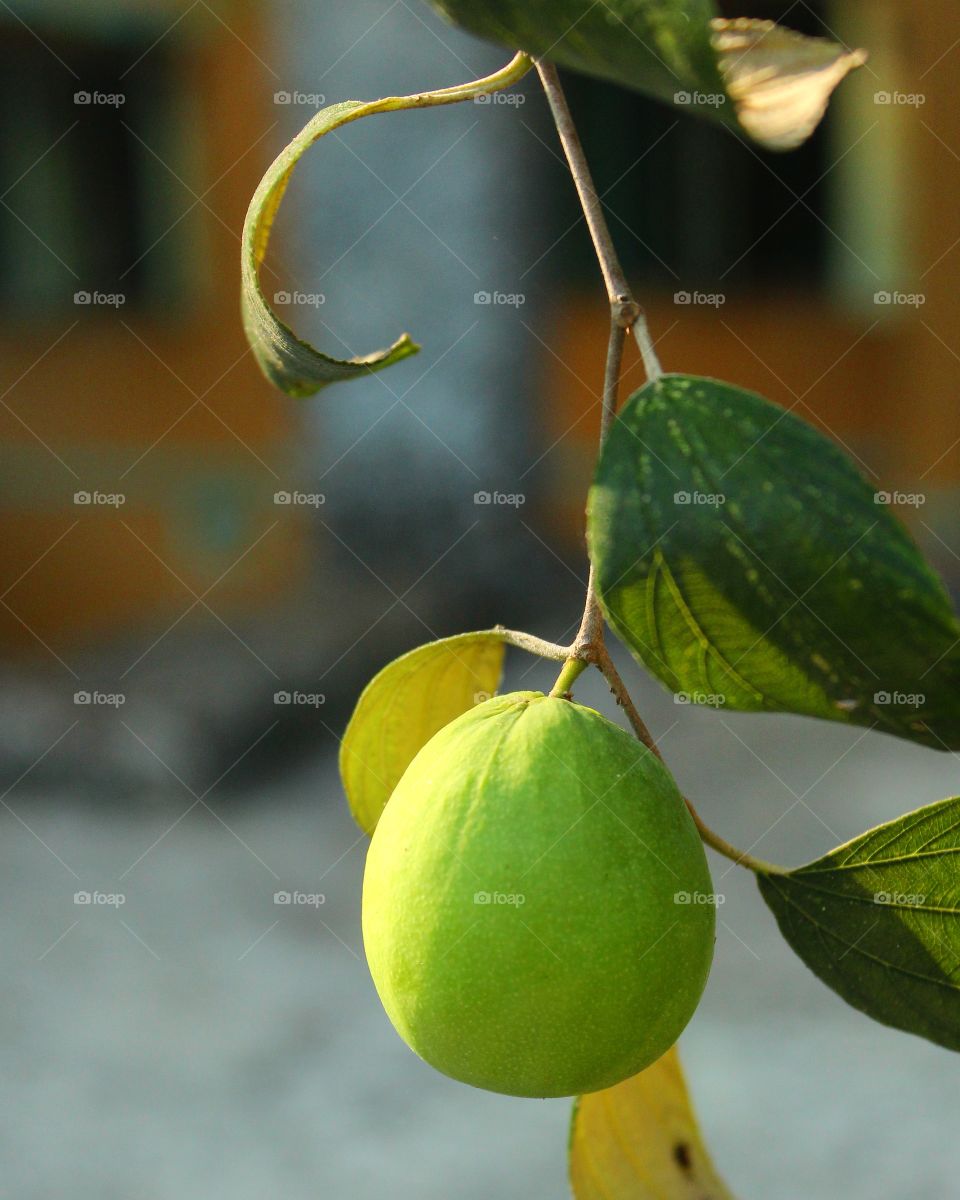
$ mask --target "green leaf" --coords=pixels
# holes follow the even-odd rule
[[[704,1145],[692,1107],[677,1051],[674,1047],[646,1070],[609,1089],[579,1097],[575,1106],[570,1139],[570,1177],[575,1200],[733,1200],[719,1176]]]
[[[471,83],[405,97],[389,97],[374,101],[344,101],[320,110],[287,146],[266,172],[249,205],[242,234],[241,303],[244,330],[255,358],[268,380],[287,394],[296,397],[309,396],[333,382],[352,379],[381,370],[416,353],[419,348],[405,333],[389,347],[361,357],[343,360],[326,355],[298,337],[275,313],[263,292],[260,276],[274,221],[294,168],[306,150],[321,138],[362,117],[403,110],[444,105],[470,100],[508,86],[522,77],[532,65],[525,56],[517,55],[502,71]]]
[[[364,831],[372,833],[389,798],[410,762],[426,742],[443,727],[497,690],[504,658],[504,641],[499,631],[492,630],[458,635],[426,644],[396,659],[378,673],[361,694],[342,741],[339,758],[342,781],[353,816]]]
[[[416,353],[418,348],[405,333],[388,348],[357,359],[341,360],[326,355],[299,338],[274,312],[262,289],[259,274],[267,249],[271,228],[293,169],[304,152],[319,138],[362,116],[378,111],[373,105],[357,101],[347,101],[321,110],[285,149],[268,170],[252,198],[245,221],[242,242],[242,313],[245,332],[256,360],[269,381],[289,395],[297,397],[308,396],[334,381],[350,379],[382,369]]]
[[[946,592],[895,515],[836,445],[792,414],[746,391],[711,380],[674,374],[648,385],[625,403],[602,452],[589,502],[588,535],[602,604],[609,622],[632,651],[682,702],[703,703],[747,711],[786,711],[876,728],[939,749],[960,749],[960,632]]]
[[[713,0],[534,0],[428,0],[442,15],[472,32],[572,68],[629,86],[741,128],[763,145],[773,149],[791,149],[807,138],[821,119],[832,91],[850,70],[864,63],[866,56],[825,39],[807,37],[762,20],[721,20]]]
[[[926,1038],[950,1049],[960,1050],[960,862],[960,798],[954,797],[918,810],[860,836],[815,862],[785,874],[758,874],[758,885],[785,938],[808,967],[848,1003],[880,1022]]]

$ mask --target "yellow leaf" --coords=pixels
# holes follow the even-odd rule
[[[702,1141],[691,1106],[679,1059],[675,1047],[643,1072],[614,1087],[580,1097],[575,1105],[570,1146],[570,1176],[575,1200],[734,1200],[717,1174]]]
[[[733,20],[716,19],[712,22],[714,51],[729,94],[733,100],[740,123],[755,140],[772,150],[790,150],[805,142],[822,119],[832,92],[849,72],[863,65],[867,57],[863,50],[852,51],[827,39],[806,36],[768,21],[742,18]]]
[[[365,832],[372,833],[396,784],[418,751],[440,729],[496,691],[502,670],[504,651],[502,635],[492,630],[458,635],[424,645],[396,659],[376,675],[363,692],[348,725],[341,746],[339,760],[342,781],[353,816]]]

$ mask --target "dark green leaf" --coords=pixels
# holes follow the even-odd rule
[[[787,711],[877,728],[935,748],[960,749],[960,633],[947,594],[902,525],[835,444],[786,410],[730,385],[695,377],[667,376],[632,396],[617,419],[601,456],[589,504],[588,532],[601,600],[610,623],[637,656],[679,699],[749,711]]]
[[[791,149],[810,135],[822,116],[834,87],[866,57],[823,38],[809,38],[759,19],[720,20],[713,0],[428,0],[443,15],[472,32],[572,68],[639,89],[693,111],[740,126],[761,143],[775,149]]]
[[[811,864],[786,874],[758,874],[758,885],[786,940],[811,970],[848,1003],[884,1024],[921,1036],[953,1050],[960,1050],[960,841],[960,798],[954,797],[919,810],[866,833]]]

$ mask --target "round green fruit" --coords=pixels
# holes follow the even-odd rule
[[[410,764],[384,810],[369,850],[363,888],[363,934],[369,966],[383,1005],[400,1035],[426,1062],[455,1079],[496,1092],[537,1097],[572,1095],[606,1088],[642,1070],[671,1047],[695,1011],[706,982],[713,951],[715,921],[711,882],[700,838],[673,780],[654,754],[594,710],[538,693],[524,692],[490,699],[452,722],[432,738]]]

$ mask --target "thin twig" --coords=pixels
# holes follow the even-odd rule
[[[627,309],[622,314],[623,328],[630,328],[640,315],[639,307],[633,298],[614,246],[599,197],[555,66],[543,60],[537,60],[536,65],[571,172],[597,254],[611,306],[620,306]]]
[[[599,444],[602,449],[614,420],[616,413],[626,330],[613,315],[611,321],[602,404]],[[588,652],[594,647],[602,650],[604,642],[604,620],[597,593],[596,580],[596,568],[591,561],[583,619],[573,646]]]
[[[663,762],[663,757],[653,737],[638,711],[607,650],[604,646],[596,662],[596,666],[609,684],[612,693],[623,710],[638,739]]]
[[[571,647],[564,646],[541,639],[524,632],[509,630],[497,625],[494,630],[501,636],[504,643],[513,646],[533,655],[552,661],[563,662],[567,660],[571,652]]]
[[[597,666],[610,686],[612,693],[623,710],[638,739],[663,762],[663,757],[654,739],[636,707],[607,650],[604,648],[596,661]],[[757,858],[735,847],[710,828],[702,819],[692,803],[685,798],[685,803],[703,841],[736,864],[752,871],[767,874],[783,874],[786,869]]]
[[[649,380],[656,381],[662,372],[642,309],[633,297],[615,248],[597,191],[555,66],[539,59],[536,65],[580,200],[598,258],[610,303],[611,325],[605,373],[599,442],[601,451],[615,419],[626,333],[632,329],[638,343]],[[604,644],[604,619],[597,592],[595,567],[591,564],[584,613],[578,634],[570,648],[552,647],[547,657],[556,657],[555,650],[562,650],[564,665],[550,695],[564,697],[589,662],[596,666],[606,679],[639,740],[663,763],[662,753],[636,707]],[[759,873],[782,873],[784,869],[765,862],[737,849],[711,830],[702,820],[689,800],[685,801],[703,841],[737,864]]]

